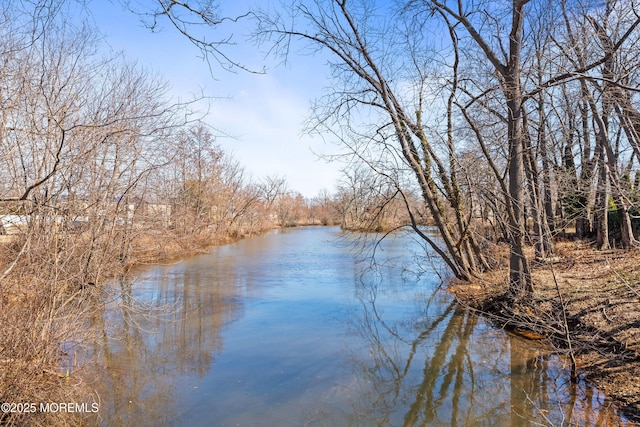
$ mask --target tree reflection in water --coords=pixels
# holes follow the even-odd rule
[[[137,281],[134,292],[131,279],[121,279],[114,299],[101,314],[93,319],[95,328],[100,329],[100,338],[94,344],[95,364],[101,368],[96,370],[98,393],[108,397],[108,404],[101,405],[96,424],[108,419],[107,425],[169,425],[186,409],[178,404],[179,398],[177,378],[181,376],[200,378],[211,369],[216,354],[220,352],[223,344],[219,332],[223,326],[240,315],[240,307],[236,288],[215,280],[211,269],[157,266],[151,274],[146,274],[143,282]]]
[[[111,426],[137,425],[420,426],[510,426],[557,425],[606,426],[624,424],[599,393],[582,384],[572,385],[561,358],[544,348],[509,335],[458,306],[445,291],[438,290],[432,273],[412,272],[414,243],[401,234],[385,240],[378,248],[374,269],[355,259],[353,251],[332,239],[337,230],[321,228],[287,230],[214,250],[210,255],[188,259],[178,265],[150,267],[133,283],[125,281],[117,284],[114,301],[92,321],[99,337],[93,344],[96,386],[103,399],[96,423]]]
[[[484,320],[452,301],[445,304],[432,302],[443,296],[437,293],[422,298],[424,318],[422,322],[385,314],[386,297],[380,290],[387,291],[400,285],[387,280],[394,275],[378,271],[374,274],[363,274],[356,284],[358,298],[361,305],[360,317],[351,326],[368,344],[368,352],[352,351],[352,362],[360,377],[359,391],[351,402],[353,413],[348,416],[355,425],[404,426],[557,426],[561,425],[602,426],[627,425],[626,421],[606,402],[603,395],[582,382],[578,385],[570,383],[566,363],[550,349],[495,329]],[[388,268],[384,264],[375,266],[376,270]],[[404,276],[402,286],[409,286]]]

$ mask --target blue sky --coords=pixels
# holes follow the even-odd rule
[[[87,6],[98,29],[104,35],[106,43],[115,51],[123,51],[129,60],[135,60],[142,66],[166,79],[170,83],[174,96],[186,99],[203,90],[205,95],[217,98],[208,105],[202,104],[201,109],[210,111],[205,119],[207,123],[230,136],[218,138],[217,142],[240,162],[255,181],[270,175],[286,176],[291,189],[301,192],[305,197],[313,197],[322,189],[333,191],[338,178],[340,165],[319,159],[315,153],[335,153],[338,147],[317,136],[313,137],[303,134],[303,122],[309,113],[311,101],[321,95],[324,87],[328,85],[326,61],[319,57],[309,56],[296,56],[285,66],[278,66],[272,61],[265,61],[257,48],[243,39],[249,30],[243,24],[232,27],[237,45],[228,49],[230,56],[256,69],[267,66],[267,73],[262,75],[240,71],[232,73],[214,67],[214,78],[198,50],[166,23],[158,34],[142,26],[138,17],[127,11],[116,1],[92,0]],[[237,0],[232,7],[239,11],[251,3]],[[229,9],[228,14],[237,12]]]

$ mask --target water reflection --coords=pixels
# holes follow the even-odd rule
[[[210,370],[216,356],[224,348],[220,333],[224,326],[241,315],[241,302],[237,294],[237,289],[217,280],[210,268],[192,268],[192,262],[169,267],[158,266],[146,271],[142,280],[121,280],[115,299],[100,316],[94,319],[94,326],[100,330],[99,339],[94,346],[100,377],[97,388],[103,400],[98,421],[108,425],[169,425],[182,410],[177,398],[183,385],[175,381],[181,376],[198,379]]]
[[[352,403],[355,412],[366,416],[357,424],[412,426],[500,426],[563,425],[596,426],[630,425],[609,404],[603,394],[583,383],[575,385],[569,381],[569,369],[564,360],[548,348],[495,329],[484,320],[437,293],[415,300],[423,303],[415,312],[426,313],[423,320],[384,312],[388,296],[380,293],[380,289],[394,288],[393,272],[398,266],[394,264],[390,267],[383,260],[355,283],[362,310],[352,327],[369,343],[368,353],[354,351],[354,369],[359,371],[362,391]],[[413,287],[405,275],[402,282],[405,290]],[[419,280],[413,286],[419,289]]]
[[[604,396],[583,384],[572,385],[562,360],[546,349],[504,333],[454,303],[446,292],[437,290],[439,283],[435,275],[415,273],[413,253],[421,248],[407,236],[399,235],[385,240],[376,250],[376,263],[358,261],[350,246],[337,242],[335,229],[312,228],[276,233],[217,249],[209,255],[192,258],[172,266],[157,266],[142,270],[138,278],[118,284],[117,300],[93,321],[100,338],[94,341],[96,386],[102,399],[98,425],[203,425],[432,426],[627,425],[614,410],[608,408]]]

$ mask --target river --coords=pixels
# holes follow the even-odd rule
[[[115,286],[105,309],[93,318],[91,327],[96,330],[95,341],[90,344],[91,364],[84,368],[99,396],[100,411],[92,423],[111,426],[441,426],[626,425],[626,421],[613,409],[603,394],[583,383],[571,385],[567,364],[549,348],[510,335],[457,305],[441,285],[444,267],[409,234],[393,234],[378,243],[372,234],[352,241],[344,238],[336,227],[311,227],[282,230],[213,249],[209,254],[189,258],[171,265],[146,266]]]

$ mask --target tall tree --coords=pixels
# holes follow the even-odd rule
[[[540,98],[544,91],[580,76],[610,61],[621,46],[626,42],[640,21],[637,17],[628,24],[617,41],[598,58],[575,66],[558,72],[545,73],[544,78],[530,79],[530,86],[526,86],[524,72],[532,63],[531,59],[542,53],[539,45],[537,51],[525,50],[525,29],[530,33],[544,21],[540,10],[555,7],[549,2],[535,2],[538,7],[534,9],[530,0],[514,0],[500,7],[493,2],[446,2],[433,0],[425,3],[427,7],[434,8],[453,21],[456,31],[464,31],[471,43],[481,52],[495,77],[494,88],[490,87],[479,93],[480,97],[498,87],[501,94],[504,112],[502,116],[507,126],[508,177],[507,210],[509,214],[509,230],[511,238],[510,267],[510,292],[517,296],[532,292],[532,287],[527,258],[524,250],[526,221],[525,206],[526,171],[529,170],[529,190],[537,224],[540,228],[539,235],[544,236],[540,199],[546,190],[539,192],[534,154],[526,132],[527,103],[537,98],[540,122],[538,133],[544,143],[544,111],[539,104],[545,100]],[[553,25],[545,25],[549,35],[543,38],[549,40],[556,38]]]
[[[398,171],[409,172],[419,188],[425,205],[441,235],[444,249],[430,241],[432,248],[439,252],[457,277],[468,278],[490,266],[479,249],[478,235],[471,217],[475,214],[470,197],[463,201],[466,174],[460,168],[459,154],[469,142],[456,141],[455,106],[475,136],[502,191],[510,250],[510,293],[517,298],[528,294],[533,290],[525,248],[527,241],[527,208],[533,212],[539,255],[548,255],[552,249],[549,222],[553,218],[548,137],[548,92],[576,80],[584,79],[591,72],[609,61],[629,40],[640,20],[637,15],[625,21],[610,48],[581,62],[569,61],[561,40],[566,37],[559,25],[550,25],[562,16],[561,7],[545,0],[515,0],[498,4],[487,1],[460,2],[415,0],[407,2],[400,9],[364,0],[352,1],[292,1],[290,16],[260,14],[259,36],[275,45],[276,53],[288,55],[292,38],[306,42],[312,50],[324,50],[329,56],[334,79],[333,90],[316,106],[314,119],[318,127],[330,132],[345,145],[358,161],[362,161],[379,174],[396,179]],[[486,140],[487,129],[481,126],[472,108],[493,116],[504,130],[503,142]],[[441,31],[448,31],[451,39],[446,43],[438,42]],[[535,32],[537,43],[528,44],[524,41]],[[506,165],[506,176],[499,171]]]
[[[308,43],[311,49],[323,49],[331,55],[331,66],[336,83],[335,90],[327,96],[325,105],[318,104],[316,110],[316,125],[332,133],[347,146],[355,157],[366,161],[379,173],[391,176],[400,171],[411,174],[422,196],[424,204],[440,233],[445,248],[422,232],[416,220],[411,226],[441,255],[456,277],[467,279],[490,267],[470,227],[470,213],[465,211],[456,169],[456,151],[450,147],[441,152],[437,142],[442,140],[445,148],[451,140],[426,128],[425,116],[432,113],[430,105],[432,101],[429,70],[436,62],[437,54],[422,50],[425,34],[414,31],[415,20],[393,22],[386,19],[394,14],[393,10],[386,10],[366,1],[351,2],[318,0],[310,2],[294,2],[291,16],[270,16],[267,12],[260,14],[259,34],[263,40],[274,43],[276,52],[287,56],[292,39],[298,39]],[[407,96],[405,82],[410,82],[410,94]],[[369,117],[371,122],[356,122],[363,117]],[[405,26],[400,32],[396,24]]]

